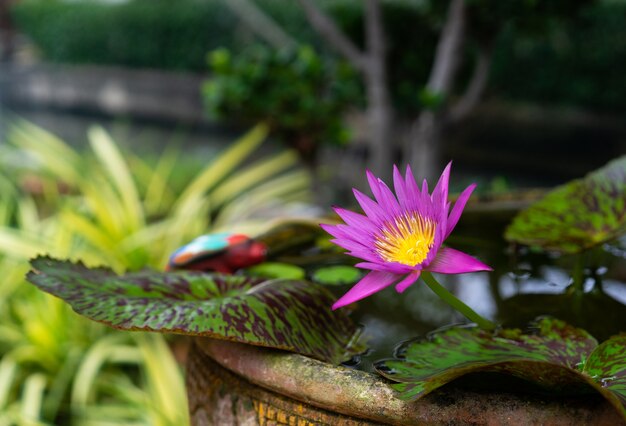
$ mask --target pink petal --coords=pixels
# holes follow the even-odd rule
[[[456,225],[462,213],[467,202],[476,186],[476,184],[471,184],[461,193],[456,202],[448,218],[447,224],[447,228],[445,238],[447,238],[450,234]]]
[[[433,191],[433,196],[432,198],[436,206],[447,204],[448,195],[449,179],[452,162],[449,162],[443,172]]]
[[[329,240],[333,243],[351,252],[350,254],[354,255],[356,257],[360,257],[366,260],[373,259],[374,263],[380,261],[380,257],[373,253],[372,249],[368,246],[363,244],[358,241],[351,240],[338,238],[338,239]]]
[[[423,179],[421,193],[422,191],[422,195],[427,194],[429,193],[428,184],[427,180],[425,179]]]
[[[335,207],[334,210],[341,218],[347,224],[353,227],[358,228],[373,234],[373,233],[377,232],[378,228],[368,217],[339,207]]]
[[[408,188],[409,183],[413,182],[414,183],[416,182],[411,166],[408,164],[407,164],[405,172],[405,186],[407,186]]]
[[[421,193],[419,188],[416,182],[410,166],[407,165],[405,177],[405,183],[406,193],[407,209],[412,210],[417,210],[421,201]]]
[[[422,263],[422,265],[429,265],[435,259],[438,254],[439,250],[445,239],[445,217],[442,223],[438,224],[435,230],[435,237],[431,248],[426,257]]]
[[[400,207],[394,195],[387,185],[380,179],[375,176],[368,170],[366,173],[370,187],[378,205],[395,217],[400,215]]]
[[[342,224],[336,225],[329,225],[323,224],[319,226],[321,226],[326,232],[335,237],[339,239],[354,241],[359,242],[363,242],[368,239],[368,234],[357,228],[351,227],[347,225]]]
[[[439,250],[434,260],[424,269],[433,272],[447,274],[453,274],[482,271],[492,271],[492,268],[471,256],[455,249],[444,247]]]
[[[385,222],[387,218],[386,219],[385,211],[377,204],[363,193],[355,189],[354,188],[353,192],[358,202],[367,216],[377,224],[381,224]]]
[[[380,262],[380,257],[374,253],[370,249],[363,246],[360,247],[356,246],[356,243],[342,241],[340,242],[335,242],[335,244],[339,245],[347,250],[349,255],[356,257],[365,261],[376,263]]]
[[[380,182],[378,178],[370,171],[366,169],[366,175],[370,188],[375,199],[380,203],[380,187],[379,189]]]
[[[354,257],[359,258],[368,262],[376,263],[380,263],[381,259],[379,255],[373,252],[371,248],[363,246],[359,246],[357,242],[341,240],[331,240],[333,243],[349,250],[347,254]]]
[[[388,272],[400,275],[409,273],[413,271],[414,269],[406,265],[401,264],[393,262],[385,262],[381,260],[380,262],[365,262],[357,263],[355,266],[359,268],[379,271]]]
[[[343,233],[342,232],[337,230],[337,225],[321,224],[320,223],[320,227],[325,231],[331,235],[337,238],[341,238],[343,237]]]
[[[355,263],[355,267],[363,269],[366,269],[375,271],[386,272],[390,272],[384,263],[368,262],[361,262],[356,264]]]
[[[418,279],[421,273],[421,271],[414,271],[409,274],[401,281],[395,285],[395,289],[398,293],[402,293],[403,292]]]
[[[419,201],[419,211],[428,217],[434,217],[434,211],[435,211],[433,202],[429,194],[428,189],[428,184],[426,179],[424,179],[422,184],[422,188],[421,197]]]
[[[405,183],[397,166],[394,164],[393,171],[393,175],[394,187],[397,198],[402,209],[406,210],[407,206],[407,198],[406,187]]]
[[[369,273],[349,290],[349,291],[333,304],[332,309],[334,310],[355,302],[371,295],[391,285],[394,281],[398,279],[398,275],[390,273],[374,271]]]
[[[380,198],[377,198],[379,205],[384,207],[393,217],[397,217],[401,215],[401,210],[400,206],[393,193],[389,188],[384,182],[380,181],[380,187],[379,185],[380,193]]]

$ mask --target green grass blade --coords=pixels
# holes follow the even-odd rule
[[[123,202],[117,194],[114,188],[103,178],[92,177],[91,179],[86,181],[81,184],[82,197],[83,201],[89,208],[95,219],[103,229],[110,233],[112,237],[117,238],[127,233],[126,213],[123,206]]]
[[[41,425],[45,424],[41,420],[41,416],[42,404],[46,387],[47,379],[45,375],[40,373],[36,373],[31,375],[25,380],[23,394],[21,401],[21,410],[22,424],[30,426]]]
[[[73,385],[71,395],[72,406],[81,411],[94,399],[96,378],[99,372],[107,362],[116,362],[139,363],[140,359],[140,354],[137,348],[127,344],[129,339],[126,334],[116,333],[105,337],[92,346],[84,358],[77,371],[76,378]]]
[[[216,159],[199,174],[183,192],[177,201],[174,208],[175,212],[187,211],[192,207],[197,204],[197,200],[201,198],[227,175],[231,172],[260,145],[267,135],[268,131],[267,126],[263,125],[258,125],[247,133],[224,152],[219,155]]]
[[[136,186],[126,162],[123,158],[119,150],[109,135],[103,128],[97,126],[89,129],[89,138],[90,144],[100,163],[104,169],[111,183],[116,189],[123,203],[124,210],[127,214],[127,221],[134,228],[141,226],[145,221],[144,216]]]
[[[253,187],[283,172],[296,165],[298,161],[297,155],[291,151],[284,151],[284,152],[262,161],[248,168],[222,183],[212,192],[210,197],[212,208],[216,209]]]
[[[39,162],[42,167],[51,172],[59,179],[66,182],[71,183],[78,181],[81,177],[78,166],[81,162],[80,155],[63,141],[54,135],[35,125],[21,119],[13,122],[9,129],[7,140],[12,144],[34,156]]]
[[[188,407],[185,386],[177,364],[163,337],[157,334],[136,334],[135,336],[146,366],[146,377],[149,387],[152,405],[154,404],[161,416],[158,423],[164,425],[185,425],[189,424],[188,410],[181,410],[181,407]]]
[[[310,197],[310,177],[306,171],[294,171],[274,179],[272,179],[256,187],[252,192],[241,195],[228,203],[220,212],[214,220],[213,226],[219,229],[223,229],[235,225],[240,222],[252,219],[251,215],[265,206],[275,206],[277,202],[283,203],[285,199],[290,198],[294,201],[307,201]],[[250,206],[255,206],[254,212],[250,208]]]
[[[5,255],[15,259],[26,260],[37,256],[38,254],[51,253],[55,252],[54,247],[47,244],[35,232],[21,231],[5,227],[0,229],[0,252],[4,253]]]
[[[8,403],[11,390],[14,384],[16,375],[17,375],[18,365],[16,361],[12,357],[7,355],[0,359],[0,412],[7,408]]]
[[[146,211],[155,214],[165,211],[168,206],[174,201],[174,194],[168,182],[174,170],[179,157],[179,152],[176,148],[168,147],[160,157],[154,169],[146,168],[151,173],[146,173],[146,188],[144,200]]]

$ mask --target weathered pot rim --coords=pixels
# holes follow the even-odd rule
[[[223,367],[254,384],[302,402],[324,409],[360,418],[391,424],[437,424],[442,423],[511,424],[585,424],[619,424],[623,422],[616,410],[602,398],[550,398],[499,392],[477,392],[452,388],[440,389],[417,401],[403,401],[396,397],[387,380],[372,373],[336,366],[296,354],[227,341],[198,337],[195,341],[200,350]]]

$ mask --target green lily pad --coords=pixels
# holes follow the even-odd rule
[[[591,173],[584,178],[572,181],[551,191],[542,199],[517,215],[505,232],[505,238],[509,241],[567,254],[577,253],[613,239],[626,232],[626,155]]]
[[[361,278],[362,274],[360,270],[354,267],[345,265],[337,265],[320,268],[315,270],[311,278],[315,282],[326,285],[341,285],[354,284]]]
[[[602,343],[591,353],[582,367],[582,371],[586,377],[592,378],[592,386],[606,397],[616,406],[621,407],[623,415],[626,415],[625,406],[626,408],[626,333],[613,337]]]
[[[211,337],[292,351],[337,364],[364,350],[360,343],[354,343],[359,333],[356,327],[345,313],[330,310],[335,297],[323,286],[299,280],[267,280],[249,277],[184,271],[169,273],[146,270],[118,276],[108,268],[88,268],[82,264],[42,257],[31,261],[33,269],[26,278],[40,289],[67,301],[77,313],[119,329],[153,331]]]
[[[569,292],[557,294],[535,293],[519,293],[499,302],[498,315],[500,322],[512,327],[524,327],[529,321],[541,315],[545,315],[558,318],[570,324],[584,329],[600,341],[606,340],[610,337],[623,331],[626,317],[626,305],[601,291],[591,291],[580,294]]]
[[[276,262],[265,262],[246,269],[247,274],[254,276],[265,278],[272,278],[293,279],[297,280],[306,278],[304,269],[294,265]]]
[[[518,329],[503,329],[494,334],[474,327],[455,327],[433,332],[424,340],[414,340],[401,345],[396,352],[396,359],[378,361],[375,366],[379,373],[397,383],[392,385],[402,399],[409,400],[417,399],[439,387],[469,373],[488,372],[504,373],[533,382],[544,388],[566,394],[578,394],[587,393],[591,390],[590,386],[598,391],[614,405],[626,420],[626,336],[616,336],[598,346],[597,341],[585,331],[571,326],[562,321],[549,318],[541,318],[531,326],[532,333],[524,334]]]

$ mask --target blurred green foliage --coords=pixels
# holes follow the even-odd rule
[[[204,70],[206,66],[204,59],[207,51],[229,43],[232,37],[232,30],[237,24],[236,18],[217,1],[189,0],[177,0],[175,7],[170,0],[137,0],[115,3],[88,1],[38,0],[22,0],[13,7],[13,15],[20,29],[27,33],[47,58],[55,62],[123,65],[133,67],[188,70]]]
[[[96,126],[89,133],[90,151],[80,153],[55,136],[25,121],[15,120],[11,125],[1,153],[0,192],[0,317],[0,424],[153,425],[184,425],[188,423],[186,396],[180,368],[162,336],[118,332],[79,317],[61,301],[39,291],[24,280],[30,258],[45,253],[61,258],[82,259],[87,265],[107,265],[119,272],[145,267],[162,268],[171,252],[197,235],[220,226],[228,228],[254,205],[260,208],[281,199],[306,200],[310,181],[307,174],[296,167],[297,155],[287,152],[249,161],[261,144],[267,132],[264,127],[257,127],[217,156],[181,188],[172,186],[172,178],[179,163],[177,151],[167,151],[153,167],[130,153],[122,153],[106,131]],[[180,348],[180,339],[170,344]]]
[[[470,37],[467,49],[467,61],[462,73],[469,77],[475,42],[487,42],[494,50],[490,92],[503,98],[585,106],[613,110],[623,109],[626,97],[626,85],[621,77],[626,55],[626,3],[616,1],[514,1],[470,0]],[[133,0],[117,3],[52,0],[22,0],[12,7],[18,27],[31,37],[47,59],[55,62],[110,64],[139,67],[201,71],[206,69],[205,53],[221,47],[237,52],[257,39],[220,0],[178,0],[174,6],[168,0]],[[410,113],[423,107],[421,93],[430,69],[435,48],[446,10],[446,2],[402,0],[386,0],[383,6],[389,54],[390,78],[395,101],[400,110]],[[298,41],[312,46],[324,55],[327,48],[311,28],[297,4],[287,0],[257,0],[258,4]],[[363,46],[362,2],[354,0],[322,0],[320,5],[358,45]]]
[[[214,50],[209,56],[212,77],[205,83],[203,90],[205,101],[211,115],[218,118],[236,117],[249,123],[261,121],[268,124],[272,132],[279,138],[293,146],[305,157],[310,154],[320,142],[339,143],[348,142],[349,135],[343,125],[343,113],[359,99],[360,89],[357,76],[347,64],[322,58],[310,46],[302,46],[293,50],[278,51],[262,45],[254,45],[236,55],[225,49]]]
[[[572,105],[581,105],[593,108],[616,111],[624,111],[626,104],[626,81],[623,77],[626,69],[626,3],[619,1],[601,1],[582,8],[579,13],[567,20],[558,22],[550,21],[550,27],[544,37],[538,38],[523,32],[516,25],[510,25],[502,34],[497,42],[492,70],[492,91],[513,99]]]

